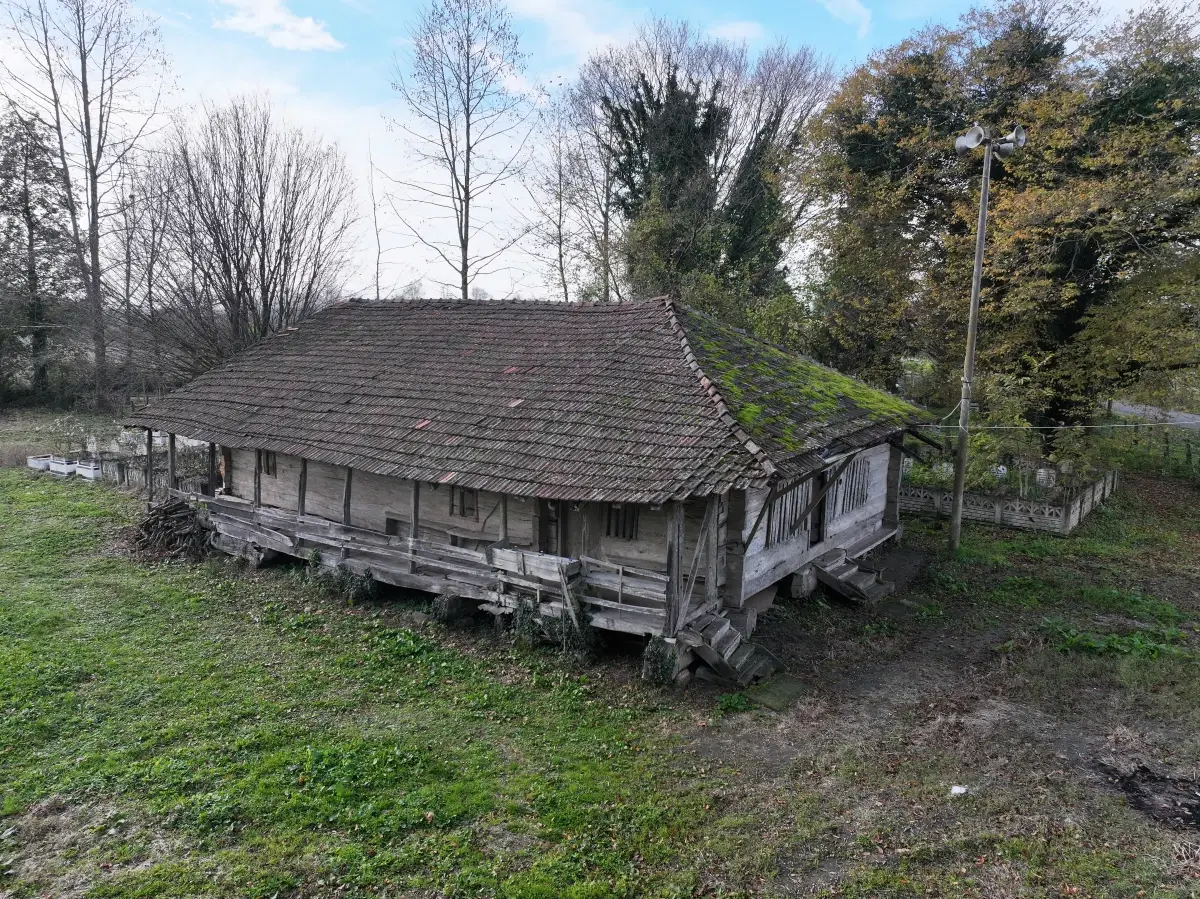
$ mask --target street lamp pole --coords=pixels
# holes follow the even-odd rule
[[[982,144],[984,148],[984,157],[967,336],[960,403],[954,487],[951,516],[949,546],[951,551],[956,550],[960,541],[969,441],[970,409],[978,327],[982,270],[985,245],[988,201],[994,142],[998,154],[1003,158],[1026,144],[1025,130],[1019,125],[1008,135],[995,142],[985,129],[976,124],[970,131],[955,140],[956,151],[961,155]]]

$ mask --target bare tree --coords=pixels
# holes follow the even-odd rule
[[[834,82],[831,66],[806,47],[792,50],[780,44],[751,59],[745,46],[701,35],[686,23],[653,18],[626,45],[607,48],[589,58],[560,100],[568,126],[568,186],[564,196],[569,197],[575,250],[585,272],[584,291],[600,299],[620,298],[624,290],[619,251],[628,225],[617,207],[614,150],[608,108],[630,106],[643,76],[653,89],[660,89],[674,73],[684,83],[692,84],[728,113],[728,124],[708,162],[715,190],[714,209],[726,201],[752,148],[772,147],[783,165],[781,193],[798,219],[812,204],[813,198],[802,190],[791,150],[797,137],[827,96]],[[543,184],[541,207],[556,195]]]
[[[393,211],[415,239],[456,271],[456,287],[465,300],[475,279],[492,271],[501,254],[512,248],[526,231],[500,235],[494,218],[478,221],[480,208],[509,181],[520,176],[525,165],[534,107],[527,96],[514,88],[526,65],[508,12],[500,0],[435,0],[421,13],[411,32],[411,65],[407,74],[398,67],[394,87],[407,105],[413,121],[396,123],[406,135],[419,170],[413,176],[390,179],[434,214],[417,223],[401,212],[396,197],[392,198]],[[426,224],[430,220],[453,224],[454,240],[440,240]]]
[[[139,143],[158,110],[167,66],[155,24],[130,0],[9,0],[8,34],[15,53],[2,63],[10,98],[49,126],[55,135],[76,263],[89,307],[97,406],[107,402],[104,268],[101,247],[111,196],[120,168]]]
[[[577,240],[571,177],[571,136],[562,105],[557,103],[543,119],[539,155],[533,160],[530,193],[533,204],[531,231],[539,255],[547,260],[550,276],[563,301],[568,303],[572,298]]]
[[[292,325],[340,295],[350,260],[351,229],[354,221],[352,176],[339,149],[274,120],[270,107],[261,100],[238,99],[223,107],[206,106],[197,125],[176,124],[139,194],[139,204],[155,209],[143,216],[140,259],[149,267],[142,318],[152,336],[163,345],[168,374],[178,376],[202,371],[244,347]]]
[[[622,299],[622,287],[618,262],[618,249],[623,232],[623,224],[616,209],[616,176],[609,122],[602,108],[603,93],[598,90],[601,84],[581,76],[564,96],[562,117],[569,125],[567,168],[569,197],[577,230],[575,246],[586,272],[584,292],[603,302]]]
[[[379,208],[374,184],[375,169],[369,141],[368,142],[368,193],[371,206],[372,224],[375,243],[375,255],[373,272],[374,299],[378,302],[381,298],[381,286],[380,282],[383,250],[381,228],[379,218]]]

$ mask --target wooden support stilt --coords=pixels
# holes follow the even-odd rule
[[[153,477],[153,429],[147,427],[146,432],[146,452],[145,475],[147,498],[147,509],[152,505],[154,492]]]
[[[667,517],[667,578],[664,635],[669,637],[674,635],[682,624],[684,617],[685,598],[684,593],[687,574],[684,570],[684,550],[685,528],[684,506],[681,502],[673,501],[666,504],[665,509]]]
[[[345,474],[343,498],[343,525],[350,526],[351,522],[351,506],[352,486],[353,468],[346,467]]]
[[[420,492],[420,482],[413,480],[410,501],[410,513],[409,517],[410,533],[410,540],[416,540],[418,536],[419,520]],[[408,564],[408,569],[410,573],[415,572],[416,566],[414,561],[411,558]]]
[[[173,432],[168,435],[168,468],[167,477],[168,491],[177,489],[176,472],[176,436]]]
[[[719,558],[719,547],[718,543],[719,527],[719,512],[720,496],[713,494],[708,499],[708,507],[705,518],[708,525],[702,537],[705,542],[705,568],[704,572],[705,586],[705,598],[706,604],[719,605],[719,570],[718,566]]]
[[[261,486],[262,464],[262,450],[255,450],[255,460],[253,486],[253,506],[258,509],[261,505]]]
[[[207,467],[208,471],[207,478],[207,492],[209,496],[216,496],[216,490],[217,465],[216,460],[216,444],[211,441],[208,445],[208,450]]]
[[[301,457],[297,499],[297,518],[305,516],[305,510],[307,479],[307,459]]]

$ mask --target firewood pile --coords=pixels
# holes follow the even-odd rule
[[[195,510],[184,500],[172,499],[152,507],[136,526],[137,533],[134,542],[140,551],[197,559],[204,555],[208,546],[208,532],[201,524]]]

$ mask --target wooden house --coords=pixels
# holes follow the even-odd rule
[[[222,470],[224,489],[200,500],[220,548],[254,558],[277,552],[365,572],[384,582],[478,602],[499,615],[532,602],[544,617],[570,616],[599,628],[688,640],[738,662],[736,645],[783,581],[802,592],[821,578],[868,599],[887,586],[853,559],[897,533],[901,433],[918,418],[912,405],[802,357],[784,352],[691,309],[662,300],[603,305],[433,300],[342,303],[241,354],[132,416],[131,424],[210,442],[210,467]]]

